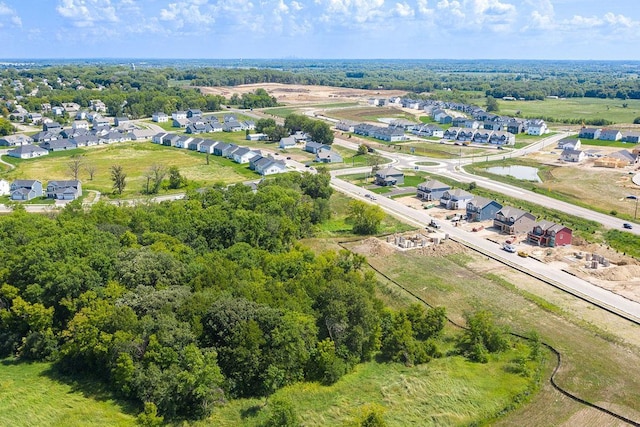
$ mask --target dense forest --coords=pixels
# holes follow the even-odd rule
[[[227,400],[240,397],[267,397],[281,387],[300,381],[335,382],[357,364],[373,358],[412,365],[442,356],[437,342],[446,322],[446,310],[413,305],[402,311],[389,311],[375,296],[375,277],[364,269],[364,258],[349,251],[314,253],[298,244],[298,239],[312,235],[315,225],[329,217],[328,200],[331,195],[328,172],[316,174],[286,175],[262,183],[256,193],[247,186],[217,187],[189,194],[184,201],[123,207],[99,203],[86,211],[75,201],[56,216],[30,215],[19,209],[0,219],[0,253],[4,261],[0,277],[0,354],[28,361],[50,360],[62,374],[96,376],[116,393],[145,407],[142,417],[162,417],[166,420],[204,418]],[[470,328],[459,335],[457,351],[475,361],[486,362],[488,353],[506,349],[510,343],[484,312],[467,318]]]

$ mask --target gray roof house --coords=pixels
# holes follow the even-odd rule
[[[297,143],[296,139],[292,136],[287,136],[289,137],[282,137],[279,143],[279,148],[284,149],[288,148],[295,147]]]
[[[39,144],[40,147],[49,151],[60,151],[77,148],[77,146],[72,139],[59,139],[61,140],[56,140],[45,142]]]
[[[42,183],[37,180],[16,180],[11,183],[10,190],[10,196],[11,200],[18,201],[27,201],[43,195],[42,187]]]
[[[400,185],[404,183],[404,173],[390,166],[380,170],[376,173],[374,182],[378,185],[383,186]]]
[[[425,182],[418,185],[417,190],[417,197],[425,201],[431,201],[440,200],[445,191],[450,190],[450,186],[436,180],[430,180]]]
[[[448,209],[455,210],[465,208],[468,202],[472,200],[475,197],[470,193],[461,189],[452,189],[445,191],[440,199],[440,205]]]
[[[20,134],[13,135],[7,135],[1,138],[0,139],[0,146],[18,146],[27,144],[31,144],[33,142],[32,138],[26,135]]]
[[[602,129],[602,131],[601,131],[598,139],[602,140],[617,141],[621,139],[622,138],[622,134],[619,130],[615,129]]]
[[[38,146],[28,144],[26,145],[19,146],[7,152],[9,156],[18,158],[23,159],[28,159],[38,157],[49,154],[49,151]]]
[[[581,147],[581,143],[580,139],[572,138],[562,138],[558,143],[557,148],[564,150],[566,149],[579,150]]]
[[[512,235],[524,233],[528,233],[533,227],[536,222],[536,217],[531,213],[512,207],[506,206],[497,212],[493,222],[493,226],[503,233]]]
[[[198,146],[198,151],[203,153],[214,154],[214,150],[220,145],[224,143],[208,139],[206,139]]]
[[[313,141],[307,141],[305,145],[304,150],[313,154],[316,154],[318,150],[323,149],[328,149],[332,148],[328,145]]]
[[[494,200],[477,196],[467,203],[466,208],[466,217],[467,221],[472,222],[484,221],[489,220],[493,220],[498,211],[502,209],[502,205]]]
[[[58,200],[74,200],[82,195],[82,187],[80,181],[76,180],[72,180],[68,181],[49,181],[47,185],[46,192],[46,197]]]
[[[332,150],[325,149],[321,149],[316,152],[316,156],[314,160],[315,162],[328,163],[338,163],[343,162],[343,158],[336,152]]]
[[[256,155],[260,155],[260,151],[254,151],[245,147],[241,147],[234,151],[232,157],[235,162],[241,164],[249,163],[250,159],[256,156]]]

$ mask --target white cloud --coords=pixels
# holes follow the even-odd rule
[[[448,21],[452,19],[465,19],[465,14],[462,9],[462,6],[460,2],[455,0],[442,0],[437,3],[436,8],[445,16],[441,16]]]
[[[403,18],[413,17],[414,15],[414,11],[412,7],[410,6],[405,2],[401,3],[396,3],[396,4],[394,8],[394,13],[399,16]]]
[[[291,4],[291,8],[295,11],[300,11],[303,9],[303,5],[296,1],[292,1]]]
[[[4,22],[9,22],[13,24],[13,26],[22,27],[22,21],[20,17],[16,12],[16,11],[11,8],[4,3],[0,1],[0,28],[4,26]]]
[[[490,30],[503,31],[509,30],[511,25],[516,21],[516,8],[513,4],[507,3],[503,3],[498,0],[473,0],[471,6],[471,13],[470,17],[472,21]]]
[[[62,16],[70,20],[75,27],[89,27],[101,22],[113,23],[119,21],[118,17],[116,13],[116,8],[112,5],[110,0],[61,0],[55,10]]]
[[[370,22],[377,22],[385,16],[385,10],[383,10],[384,0],[314,0],[323,9],[321,13],[321,21],[329,23],[351,23],[364,24]]]
[[[428,1],[426,0],[417,0],[417,6],[418,12],[422,15],[432,15],[434,11],[433,9],[429,9],[428,6]]]
[[[159,19],[163,21],[170,21],[176,29],[182,29],[186,25],[190,24],[207,26],[215,22],[213,11],[213,7],[209,5],[207,0],[192,0],[190,1],[182,1],[168,4],[166,8],[161,9]]]

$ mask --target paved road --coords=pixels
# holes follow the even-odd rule
[[[592,284],[563,271],[542,263],[532,258],[522,258],[514,254],[503,251],[499,245],[489,241],[474,234],[440,221],[442,225],[441,231],[450,235],[453,239],[472,247],[502,262],[584,299],[610,311],[614,312],[635,322],[640,324],[640,304]],[[425,227],[433,218],[423,210],[417,210],[391,199],[377,195],[365,189],[335,177],[331,180],[333,187],[346,194],[364,201],[370,201],[370,198],[364,197],[365,193],[376,197],[375,203],[394,215],[399,216],[420,227]]]

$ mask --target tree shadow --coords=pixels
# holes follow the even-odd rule
[[[241,410],[240,414],[242,419],[251,418],[256,417],[263,408],[263,405],[259,405],[257,404]]]
[[[39,374],[51,380],[67,385],[71,387],[71,393],[78,393],[88,399],[103,402],[109,402],[118,407],[124,413],[131,415],[137,415],[141,409],[136,402],[120,397],[109,388],[109,384],[104,381],[104,379],[96,375],[92,375],[80,373],[72,373],[61,370],[58,366],[53,365]]]

